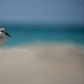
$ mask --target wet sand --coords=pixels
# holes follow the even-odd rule
[[[58,45],[52,46],[54,45],[49,46],[43,45],[32,45],[30,46],[25,47],[21,47],[13,48],[15,47],[9,48],[5,48],[0,51],[0,84],[84,84],[84,54],[83,50],[74,46],[63,46]]]

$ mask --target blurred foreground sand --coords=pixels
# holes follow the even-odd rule
[[[20,48],[10,48],[2,49],[0,52],[0,84],[84,84],[84,52],[80,50],[82,49],[77,49],[76,47],[72,46],[73,47],[67,46],[53,46],[37,45],[33,45],[31,46]]]

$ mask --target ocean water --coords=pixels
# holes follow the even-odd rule
[[[52,25],[29,25],[15,24],[12,24],[8,25],[0,25],[0,28],[6,28],[8,32],[12,37],[11,38],[7,36],[7,39],[5,43],[2,47],[9,46],[15,46],[24,44],[28,44],[36,42],[52,42],[50,43],[55,42],[53,43],[59,42],[57,43],[61,42],[59,43],[66,42],[71,42],[79,44],[83,44],[84,46],[84,26],[64,26],[60,25],[62,26]]]

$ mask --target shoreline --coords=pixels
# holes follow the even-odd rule
[[[39,42],[41,43],[36,43],[26,44],[15,46],[11,46],[3,47],[0,49],[0,53],[1,53],[5,52],[3,53],[7,52],[9,53],[10,52],[14,52],[12,51],[16,52],[20,52],[23,51],[21,52],[32,50],[32,52],[35,51],[38,53],[40,50],[40,52],[43,51],[43,52],[48,51],[49,52],[50,51],[54,52],[53,51],[57,52],[57,51],[61,52],[65,51],[63,52],[68,52],[66,51],[73,53],[71,52],[81,53],[79,54],[84,54],[84,46],[74,44],[70,43],[43,43]],[[56,54],[56,53],[55,52],[55,54]]]
[[[18,45],[6,46],[1,46],[2,51],[4,48],[5,50],[8,49],[14,49],[18,48],[18,49],[22,48],[26,49],[24,48],[35,47],[44,47],[42,46],[47,47],[56,47],[54,48],[59,47],[66,47],[79,48],[84,50],[84,45],[70,42],[34,42],[30,43],[23,43]]]

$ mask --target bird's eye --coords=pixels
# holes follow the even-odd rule
[[[1,32],[4,32],[2,29]]]

